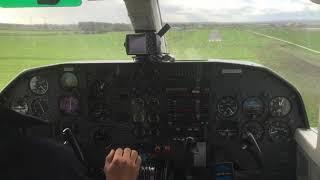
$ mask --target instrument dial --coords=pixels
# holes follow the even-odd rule
[[[243,125],[242,130],[242,135],[241,135],[244,139],[248,138],[248,133],[251,133],[257,141],[258,140],[262,138],[264,134],[264,130],[263,126],[259,123],[255,121],[250,121],[244,124],[246,125]]]
[[[251,117],[255,117],[259,116],[264,113],[264,104],[262,100],[260,98],[256,97],[250,97],[245,100],[243,104],[243,111],[247,116]]]
[[[268,134],[272,141],[277,142],[282,142],[288,140],[289,140],[290,136],[290,130],[289,126],[285,123],[280,121],[274,121],[269,124],[268,130]]]
[[[19,113],[23,114],[27,114],[29,110],[29,106],[28,106],[27,102],[26,102],[22,99],[18,99],[18,100],[12,103],[11,106],[11,110],[12,110]]]
[[[159,114],[155,113],[153,113],[149,115],[148,118],[149,123],[159,123],[160,122],[160,118]]]
[[[230,97],[223,97],[223,98],[219,100],[217,107],[219,114],[220,114],[224,117],[231,117],[235,115],[238,109],[238,107],[237,103],[234,98]]]
[[[135,127],[137,128],[133,129],[133,135],[137,138],[144,138],[147,133],[145,129],[142,127]]]
[[[283,117],[290,113],[291,109],[291,104],[290,100],[285,97],[277,97],[273,99],[272,99],[269,106],[270,106],[270,114],[274,117]]]
[[[146,117],[145,106],[145,101],[141,98],[136,98],[132,100],[132,108],[133,118],[133,122],[137,123],[141,123],[145,122]]]
[[[61,87],[65,89],[72,89],[78,87],[78,82],[79,84],[77,76],[73,73],[69,72],[65,72],[61,77],[60,79]]]
[[[91,95],[94,97],[100,98],[104,97],[106,88],[107,88],[108,84],[104,81],[97,81],[94,83],[93,84],[91,91]]]
[[[29,83],[29,87],[32,92],[38,95],[42,95],[46,94],[49,88],[48,81],[45,79],[39,76],[36,76],[32,77]]]
[[[41,117],[42,115],[48,111],[48,101],[43,99],[37,99],[33,101],[31,105],[31,107],[33,115],[38,116],[36,117]]]
[[[71,96],[65,96],[60,99],[59,106],[61,112],[66,114],[69,115],[77,115],[80,111],[80,102],[77,97]]]
[[[150,103],[150,105],[156,106],[160,104],[160,100],[156,97],[152,97],[154,98],[151,98]]]

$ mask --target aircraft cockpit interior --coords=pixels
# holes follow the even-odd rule
[[[126,52],[134,60],[118,61],[85,61],[60,63],[29,69],[19,73],[0,93],[0,106],[18,113],[41,120],[43,124],[38,124],[22,128],[18,131],[24,136],[36,136],[50,139],[62,144],[66,141],[76,156],[87,169],[89,178],[100,180],[104,178],[103,170],[106,152],[118,147],[129,147],[138,151],[142,159],[139,180],[289,180],[314,180],[320,178],[318,142],[316,130],[310,127],[304,100],[295,85],[271,69],[253,62],[222,59],[198,60],[176,60],[173,54],[166,53],[166,33],[171,30],[169,24],[162,23],[158,0],[124,0],[132,24],[135,31],[123,37]]]

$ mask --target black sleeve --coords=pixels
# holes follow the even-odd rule
[[[65,146],[46,139],[32,138],[18,138],[10,145],[9,150],[8,162],[6,167],[7,171],[6,175],[8,180],[66,180],[88,180],[88,177],[86,176],[87,170],[80,162],[73,153],[72,149]]]

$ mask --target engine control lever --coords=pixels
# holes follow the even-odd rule
[[[71,130],[72,129],[67,128],[62,131],[62,134],[65,141],[65,144],[70,144],[73,150],[77,157],[80,161],[82,163],[87,167],[87,163],[85,159],[84,155],[79,145],[78,141]]]
[[[262,154],[261,148],[260,147],[253,134],[249,132],[248,133],[248,138],[250,139],[257,149],[260,155],[261,154]]]
[[[260,175],[263,179],[264,177],[264,161],[263,152],[260,147],[256,139],[252,133],[248,131],[247,136],[249,143],[253,144],[256,150],[257,150],[256,152],[252,151],[251,151],[246,147],[248,146],[244,144],[244,146],[242,148],[247,150],[252,153],[253,156],[256,160],[259,166],[259,168],[257,172],[259,172]]]

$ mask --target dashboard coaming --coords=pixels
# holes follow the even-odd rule
[[[138,148],[146,158],[150,156],[164,156],[170,159],[176,155],[181,149],[176,144],[183,143],[191,136],[197,142],[206,144],[206,161],[200,163],[208,166],[215,163],[228,161],[232,162],[241,169],[253,169],[258,166],[252,155],[243,149],[245,145],[251,146],[247,141],[248,132],[254,134],[263,153],[263,160],[266,177],[277,179],[286,178],[295,179],[295,150],[296,146],[293,140],[293,134],[297,128],[309,128],[304,106],[300,95],[296,89],[283,79],[264,67],[228,62],[184,62],[155,64],[151,63],[124,63],[80,63],[55,65],[31,70],[24,72],[11,82],[1,94],[1,103],[11,108],[13,103],[21,100],[28,105],[27,113],[38,116],[49,121],[51,126],[48,130],[31,129],[32,133],[41,135],[61,140],[61,130],[66,127],[71,127],[76,135],[85,151],[92,166],[101,166],[106,147],[127,146]],[[290,103],[290,111],[283,116],[273,117],[270,111],[270,102],[277,97],[285,97]],[[29,82],[35,75],[48,80],[48,91],[43,94],[36,94],[30,89]],[[75,75],[76,79],[70,78],[69,82],[62,83],[62,76],[67,73]],[[278,104],[282,105],[285,101],[279,100]],[[249,99],[250,103],[244,103]]]

